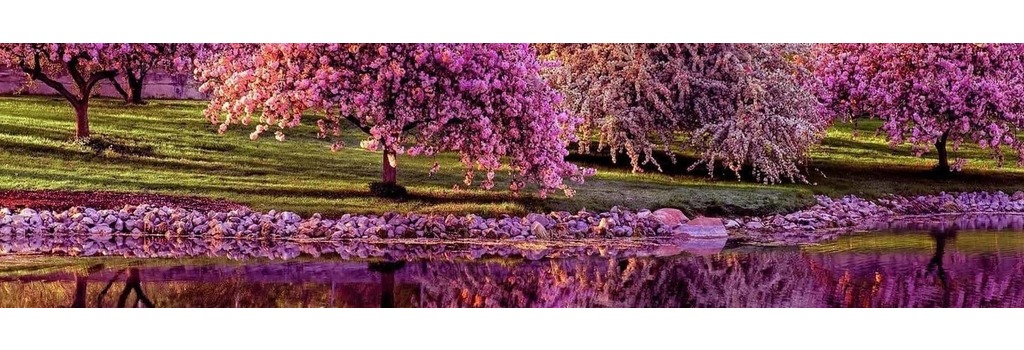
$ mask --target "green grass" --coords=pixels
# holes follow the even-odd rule
[[[802,250],[814,253],[832,253],[839,252],[862,253],[877,253],[881,252],[898,253],[912,253],[933,254],[936,248],[936,243],[935,239],[923,232],[915,233],[881,233],[873,232],[839,236],[836,240],[827,241],[816,245],[802,246]],[[957,251],[970,254],[992,254],[1001,252],[1018,253],[1024,249],[1024,236],[1020,232],[1004,231],[975,231],[965,230],[958,232],[956,236],[948,238],[946,245],[947,251]]]
[[[375,198],[369,194],[367,183],[379,179],[381,155],[357,147],[362,134],[355,132],[343,136],[348,147],[338,152],[329,152],[330,142],[316,137],[315,116],[307,117],[306,125],[286,132],[289,140],[277,142],[268,134],[255,143],[247,138],[252,127],[236,126],[223,136],[202,115],[203,101],[153,101],[147,106],[125,106],[118,100],[93,100],[90,112],[92,133],[100,142],[88,145],[69,141],[73,133],[73,113],[65,101],[49,97],[0,97],[0,189],[53,189],[125,191],[191,195],[225,199],[248,205],[257,210],[289,210],[304,214],[375,213],[393,211],[496,214],[546,210],[605,210],[616,204],[636,208],[678,207],[691,214],[764,214],[790,211],[813,204],[812,194],[877,196],[886,193],[925,193],[970,190],[1016,190],[1024,179],[1024,172],[1016,168],[997,168],[984,152],[967,146],[957,154],[971,158],[968,172],[949,179],[924,178],[934,159],[911,156],[907,147],[889,149],[884,140],[869,135],[852,138],[849,124],[833,128],[822,146],[812,154],[812,185],[792,184],[768,186],[719,175],[712,181],[704,174],[683,171],[692,159],[682,153],[680,163],[666,168],[666,172],[631,173],[623,160],[613,165],[606,156],[573,156],[573,160],[599,169],[598,174],[576,188],[577,196],[567,199],[559,193],[546,200],[537,199],[530,190],[517,198],[502,190],[450,190],[462,182],[463,172],[456,154],[444,154],[435,158],[442,165],[439,174],[428,176],[434,157],[399,157],[399,182],[408,187],[411,197],[401,202]],[[862,123],[859,128],[867,131],[878,124]],[[501,184],[508,174],[498,174],[496,182]]]

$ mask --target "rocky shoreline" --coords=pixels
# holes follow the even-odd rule
[[[653,212],[645,210],[635,212],[617,207],[607,212],[597,213],[582,211],[574,214],[566,212],[553,212],[546,214],[528,214],[522,217],[507,216],[487,218],[475,215],[466,216],[386,213],[382,215],[344,215],[338,218],[324,218],[317,213],[305,219],[292,212],[255,212],[245,208],[209,212],[143,204],[125,206],[119,210],[75,207],[63,211],[37,210],[26,208],[13,212],[6,208],[0,209],[0,236],[65,235],[109,236],[114,235],[151,235],[185,237],[268,239],[280,238],[301,239],[433,239],[560,240],[631,237],[674,236],[685,221],[681,211],[668,209]]]
[[[881,224],[916,217],[981,214],[1024,214],[1024,192],[1018,191],[1012,194],[998,192],[972,192],[950,193],[942,192],[936,195],[907,196],[891,195],[874,200],[869,200],[850,195],[835,199],[825,196],[816,196],[818,203],[810,208],[792,213],[759,217],[746,217],[727,219],[725,224],[732,237],[756,243],[795,244],[833,238],[837,235],[855,230],[877,230]]]
[[[211,238],[347,240],[357,239],[434,239],[445,240],[474,239],[520,241],[564,241],[569,240],[662,237],[703,238],[730,238],[749,243],[795,244],[825,239],[863,227],[871,222],[890,221],[913,215],[987,213],[1024,213],[1024,192],[1007,193],[969,192],[910,197],[893,195],[874,200],[867,200],[852,195],[836,199],[818,195],[818,204],[804,210],[782,215],[720,219],[699,217],[690,220],[680,210],[668,208],[637,211],[616,207],[607,212],[560,212],[494,217],[388,213],[381,215],[346,215],[336,218],[324,218],[317,213],[305,219],[292,212],[256,212],[246,208],[207,211],[143,204],[125,206],[119,209],[95,209],[76,206],[66,210],[0,209],[0,243],[10,237],[53,236],[89,236],[103,238],[125,235],[134,237],[153,236]]]

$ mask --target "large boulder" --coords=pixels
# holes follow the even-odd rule
[[[664,208],[656,210],[650,216],[654,218],[663,225],[674,227],[678,225],[686,222],[689,220],[684,214],[681,210],[673,208]]]
[[[721,218],[699,217],[677,227],[674,232],[677,234],[684,234],[691,237],[698,238],[720,238],[729,236]]]

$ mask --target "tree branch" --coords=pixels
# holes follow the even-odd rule
[[[84,88],[86,85],[86,81],[78,69],[78,61],[80,58],[79,56],[75,56],[69,61],[65,64],[68,71],[71,76],[75,82],[80,88]],[[83,97],[87,95],[83,91]]]
[[[365,133],[370,134],[370,128],[363,125],[362,124],[358,119],[352,116],[345,116],[346,120],[353,124],[358,128]]]
[[[126,103],[128,102],[130,98],[129,94],[125,91],[121,85],[116,79],[112,78],[109,79],[115,89],[122,97],[125,101]]]
[[[34,66],[31,68],[23,62],[19,63],[22,71],[29,75],[30,79],[40,81],[55,90],[73,104],[77,104],[79,102],[77,97],[76,97],[61,83],[52,79],[42,72],[39,53],[36,53],[34,59]]]
[[[83,97],[86,98],[89,96],[91,91],[95,84],[102,80],[107,79],[113,80],[119,72],[115,69],[113,70],[106,70],[97,72],[92,74],[89,79],[86,83],[85,87],[85,91],[82,91]]]
[[[402,132],[407,132],[415,128],[424,123],[428,123],[434,121],[433,120],[429,121],[415,121],[410,123],[403,127]],[[465,122],[465,120],[460,118],[452,118],[444,125],[457,125],[461,124]]]

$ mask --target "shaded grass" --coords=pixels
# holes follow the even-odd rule
[[[715,172],[716,180],[709,180],[706,171],[686,172],[693,155],[679,154],[676,165],[660,154],[665,173],[650,169],[642,173],[632,173],[624,156],[614,165],[607,156],[573,155],[572,161],[599,169],[597,175],[576,186],[576,197],[566,198],[559,193],[543,201],[527,191],[517,198],[502,190],[487,191],[462,184],[463,169],[457,155],[445,154],[434,157],[399,157],[399,182],[409,188],[409,199],[402,201],[374,198],[367,185],[379,179],[381,154],[356,147],[364,135],[354,131],[341,137],[348,148],[330,153],[330,142],[316,137],[315,116],[307,116],[303,126],[287,131],[288,140],[280,143],[267,136],[253,143],[247,136],[252,127],[234,126],[223,136],[201,115],[205,102],[156,100],[145,106],[125,106],[118,100],[96,99],[90,109],[91,127],[96,140],[91,143],[72,142],[73,114],[66,102],[48,97],[0,97],[0,189],[48,189],[125,191],[204,196],[238,202],[259,210],[289,210],[304,214],[378,213],[388,211],[497,215],[547,210],[606,210],[617,204],[635,208],[679,207],[689,214],[723,215],[789,212],[813,204],[812,194],[878,196],[885,193],[921,193],[962,190],[1013,190],[1024,180],[1021,169],[997,169],[984,152],[967,147],[960,152],[972,158],[967,173],[948,179],[922,179],[934,160],[913,157],[906,148],[889,149],[883,139],[866,136],[851,138],[849,124],[832,129],[824,143],[811,156],[813,185],[791,184],[768,186],[747,181],[739,182],[725,172]],[[435,159],[442,167],[434,177],[427,174]],[[499,184],[506,182],[508,173],[499,173],[494,181]],[[871,129],[871,123],[861,123],[862,130]],[[464,189],[453,192],[454,184]]]

